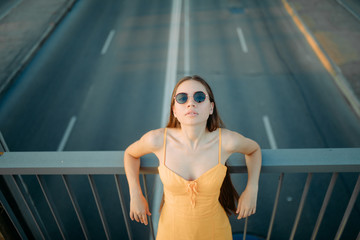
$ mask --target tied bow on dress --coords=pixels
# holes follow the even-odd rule
[[[196,181],[190,181],[192,182],[188,183],[188,187],[187,190],[190,194],[190,196],[191,204],[193,208],[195,207],[196,195],[198,194],[197,183]]]

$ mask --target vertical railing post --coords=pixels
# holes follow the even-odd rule
[[[337,172],[334,172],[331,179],[325,196],[321,209],[319,213],[318,218],[313,231],[312,235],[311,240],[315,240],[321,223],[326,209],[332,194],[338,174]]]
[[[144,186],[145,197],[148,203],[149,203],[148,192],[146,178],[145,174],[142,174],[143,178],[143,182]],[[153,240],[155,240],[154,228],[153,227],[152,218],[150,215],[148,218],[149,222],[151,235]]]
[[[127,211],[124,199],[122,190],[120,184],[119,178],[118,175],[114,175],[115,181],[117,188],[118,195],[120,202],[120,203],[122,210],[124,220],[127,231],[128,236],[129,240],[133,240],[133,238],[131,230],[129,218],[128,211]]]
[[[8,177],[7,182],[8,186],[11,186],[12,190],[12,194],[16,194],[15,198],[17,199],[17,203],[22,205],[18,206],[21,207],[24,216],[28,215],[28,220],[27,222],[33,233],[35,238],[44,239],[50,238],[43,223],[39,216],[39,214],[35,209],[32,210],[29,204],[31,204],[34,209],[34,204],[33,204],[32,200],[30,200],[26,199],[23,193],[24,190],[21,190],[20,187],[21,185],[24,189],[24,183],[23,183],[21,178],[19,176],[19,182],[20,180],[21,184],[17,183],[17,182],[14,175],[9,175],[11,176],[5,176]],[[31,227],[32,224],[32,229]]]
[[[19,236],[23,239],[28,239],[20,224],[17,219],[8,202],[2,192],[1,190],[0,193],[0,203],[8,216],[12,224],[16,230]],[[11,233],[5,233],[11,235],[10,237],[16,238],[17,236]]]
[[[20,237],[23,239],[28,239],[16,216],[12,210],[8,202],[8,201],[0,189],[0,203],[5,211],[12,224]],[[1,132],[0,133],[0,158],[2,154],[3,155],[4,152],[9,152],[9,149]]]
[[[59,218],[55,212],[55,208],[51,203],[50,199],[47,193],[48,191],[44,180],[41,176],[37,175],[35,175],[41,189],[47,204],[54,219],[58,229],[61,235],[64,240],[67,239],[64,233],[60,218]]]
[[[359,173],[357,181],[350,199],[347,207],[344,214],[343,218],[341,222],[338,230],[334,239],[339,240],[342,234],[348,219],[353,208],[360,190],[360,175]]]
[[[90,239],[89,238],[89,234],[83,217],[81,213],[80,208],[76,200],[75,195],[70,187],[69,180],[68,182],[68,178],[66,175],[62,175],[62,179],[63,181],[69,197],[71,201],[73,207],[76,214],[81,227],[83,233],[86,240]]]
[[[108,240],[111,239],[111,238],[108,226],[105,215],[104,211],[101,204],[100,199],[95,183],[94,179],[92,175],[88,175],[88,178],[93,195],[98,211],[103,227],[106,237]]]
[[[248,217],[246,217],[245,220],[245,222],[243,234],[243,240],[246,240],[247,229],[248,223]]]
[[[1,132],[0,133],[0,152],[9,152],[9,149],[5,141]]]
[[[270,222],[267,236],[266,240],[270,240],[271,235],[275,218],[276,213],[279,200],[281,190],[283,182],[284,173],[281,173],[279,177],[279,181],[276,194],[274,205]]]
[[[308,173],[308,175],[304,188],[301,199],[298,210],[291,234],[290,238],[289,238],[290,240],[294,239],[298,224],[303,210],[304,205],[306,200],[310,185],[312,177],[312,173]]]

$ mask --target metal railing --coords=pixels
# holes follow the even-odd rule
[[[0,200],[17,231],[22,239],[34,238],[39,239],[53,239],[53,233],[61,239],[72,238],[68,235],[61,211],[61,207],[57,206],[56,192],[64,189],[61,196],[71,202],[73,215],[80,226],[83,239],[92,239],[91,227],[79,204],[77,192],[80,188],[74,188],[73,176],[84,176],[81,180],[83,185],[85,177],[96,204],[96,211],[100,217],[103,234],[103,238],[109,239],[114,238],[110,228],[109,216],[104,212],[104,198],[101,193],[95,178],[99,175],[111,176],[113,182],[116,189],[118,201],[121,206],[123,220],[122,227],[125,226],[128,239],[134,239],[134,233],[128,213],[128,203],[124,199],[124,181],[119,180],[125,174],[123,160],[123,151],[105,151],[100,152],[5,152],[0,155],[0,173],[3,179],[1,185]],[[360,148],[347,148],[345,149],[296,149],[262,150],[263,160],[262,173],[275,173],[280,175],[266,239],[270,239],[278,208],[279,198],[283,183],[284,174],[299,173],[308,173],[296,217],[291,232],[290,239],[294,238],[309,190],[313,173],[333,173],[313,230],[311,239],[315,239],[319,230],[337,178],[339,173],[360,173]],[[358,174],[357,180],[334,239],[340,239],[356,201],[360,188],[360,174]],[[147,174],[157,174],[158,160],[154,155],[146,155],[141,160],[141,172],[146,197],[149,202],[146,179]],[[246,166],[242,154],[234,154],[228,161],[230,173],[246,173]],[[61,181],[55,179],[50,187],[47,176],[57,176]],[[154,237],[154,230],[151,223],[148,235]],[[48,222],[53,222],[56,229],[48,229]],[[33,184],[26,183],[25,177],[32,177]],[[46,214],[44,210],[39,208],[39,203],[44,208],[48,209],[50,213]],[[247,232],[247,219],[244,230],[244,240]],[[38,196],[40,200],[34,200],[32,196]]]

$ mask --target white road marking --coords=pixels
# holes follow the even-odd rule
[[[167,120],[169,116],[168,115],[170,107],[170,102],[171,92],[175,85],[176,79],[178,58],[179,38],[180,28],[181,12],[182,0],[173,0],[173,4],[171,18],[170,27],[169,40],[167,60],[166,74],[165,83],[163,103],[162,114],[162,121],[161,123],[162,127],[165,127]]]
[[[182,0],[172,0],[172,9],[170,27],[169,40],[167,62],[165,82],[163,104],[162,110],[161,127],[165,127],[169,116],[168,115],[170,107],[170,100],[172,92],[171,92],[175,85],[177,73],[178,54],[179,42],[180,27],[181,13]],[[159,175],[156,175],[154,183],[155,184],[154,191],[153,205],[151,209],[154,232],[155,236],[156,236],[160,214],[159,213],[159,208],[161,200],[163,193],[163,186],[160,179]]]
[[[184,74],[185,76],[189,76],[190,74],[190,15],[189,4],[189,0],[184,0]]]
[[[101,55],[104,55],[107,51],[111,42],[113,37],[114,37],[115,33],[115,30],[111,30],[107,38],[101,51]]]
[[[266,116],[263,116],[263,120],[265,127],[268,138],[270,145],[271,149],[277,149],[277,145],[273,132],[268,116],[264,115]]]
[[[58,147],[57,151],[63,151],[63,150],[65,147],[69,137],[75,124],[77,118],[74,115],[70,120],[66,130],[60,143]]]
[[[238,38],[239,36],[241,46],[243,51],[246,53],[248,52],[248,48],[247,47],[245,38],[243,33],[240,27],[237,28]]]

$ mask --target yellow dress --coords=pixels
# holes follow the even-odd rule
[[[187,240],[205,240],[232,239],[232,231],[229,219],[219,201],[220,190],[227,171],[227,167],[221,163],[221,129],[219,129],[219,160],[217,165],[207,171],[195,180],[189,181],[180,176],[174,172],[165,165],[166,155],[166,130],[165,128],[164,139],[164,162],[158,167],[160,178],[164,186],[164,202],[159,221],[156,240],[172,240],[176,239]]]

